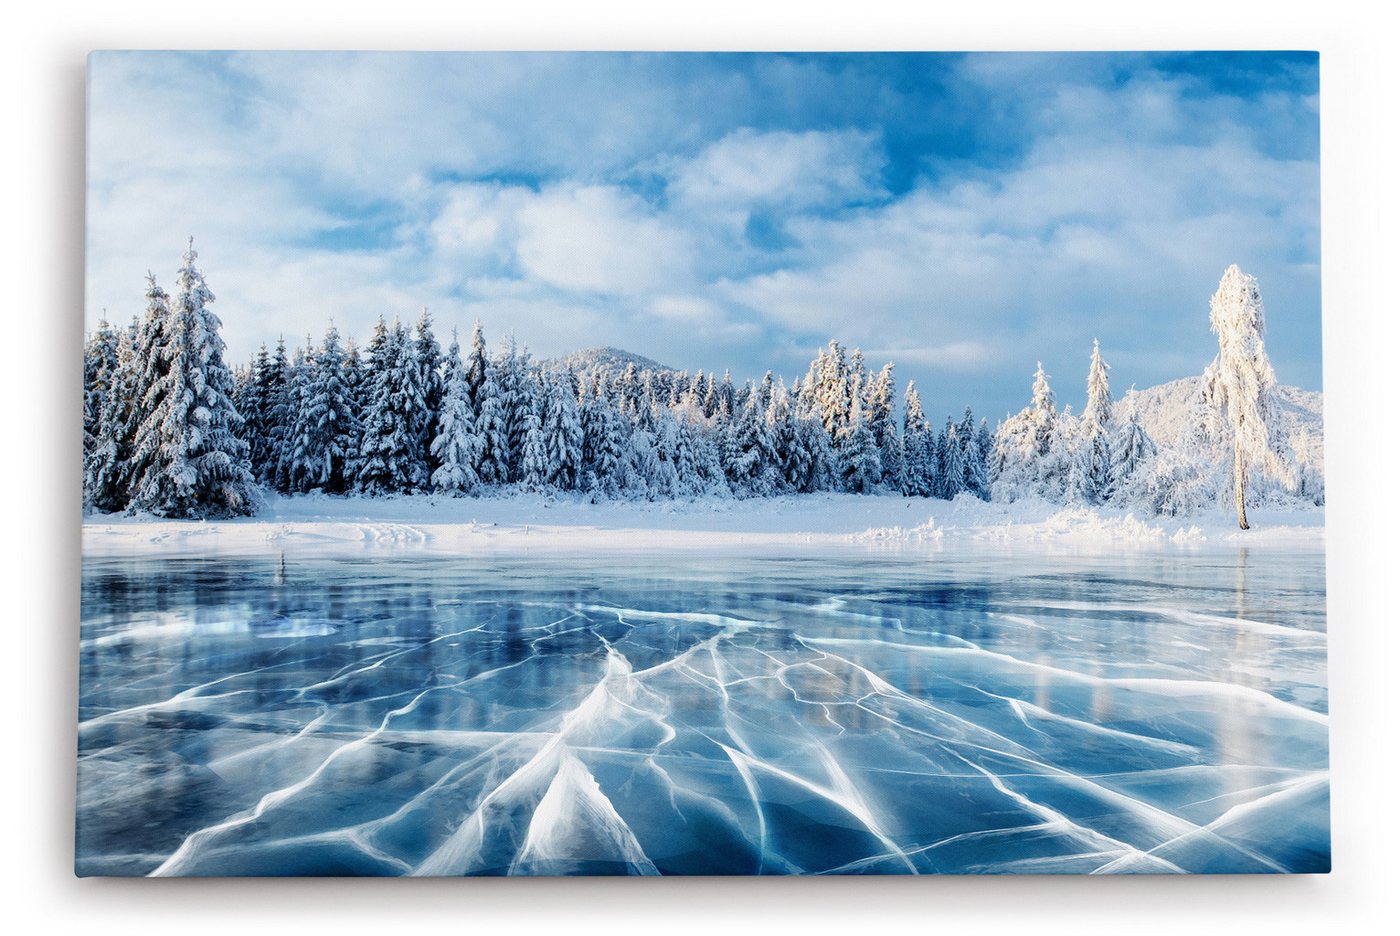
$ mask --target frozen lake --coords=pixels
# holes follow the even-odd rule
[[[700,551],[595,558],[442,556],[89,558],[83,563],[77,867],[80,874],[650,874],[1324,871],[1330,866],[1324,561],[1321,550],[1212,552],[1160,549],[1104,556],[831,547],[758,558]]]

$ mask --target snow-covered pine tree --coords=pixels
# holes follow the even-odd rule
[[[113,392],[115,374],[118,364],[118,337],[104,316],[88,338],[84,350],[83,459],[85,467],[91,461],[101,432],[100,423],[106,397]],[[91,494],[85,483],[84,494],[84,505],[91,503]]]
[[[425,475],[429,478],[437,466],[435,457],[431,454],[431,444],[435,437],[437,415],[443,390],[443,353],[434,332],[430,313],[425,306],[416,324],[414,334],[414,355],[424,408],[418,415],[415,430],[421,441],[421,458]]]
[[[1078,455],[1080,444],[1079,421],[1067,404],[1055,418],[1049,451],[1039,460],[1038,493],[1047,500],[1071,503],[1080,499],[1079,486],[1077,482]]]
[[[872,433],[866,423],[859,383],[852,380],[847,417],[840,429],[837,444],[838,469],[842,488],[850,493],[872,493],[879,487],[881,476],[879,452]]]
[[[903,426],[900,438],[903,468],[901,492],[908,496],[928,497],[933,495],[933,482],[936,472],[936,466],[930,463],[930,452],[932,448],[931,427],[924,413],[915,384],[911,379],[906,388]]]
[[[962,447],[963,476],[961,488],[979,498],[986,501],[989,497],[986,462],[977,433],[977,428],[971,407],[967,407],[957,429],[958,440]]]
[[[306,493],[315,487],[318,472],[317,457],[312,448],[312,424],[311,407],[316,379],[316,363],[309,333],[306,345],[295,353],[288,385],[288,396],[292,417],[283,452],[284,464],[278,471],[286,480],[290,492]]]
[[[223,358],[224,344],[218,333],[221,322],[209,307],[215,299],[194,262],[198,258],[191,241],[177,278],[177,297],[169,315],[169,328],[163,354],[164,374],[148,393],[149,408],[134,443],[143,469],[135,479],[131,507],[170,517],[228,516],[252,513],[255,508],[254,483],[248,467],[248,447],[238,434],[243,421],[232,403],[233,375]]]
[[[726,369],[718,386],[717,391],[720,406],[724,411],[732,416],[738,413],[736,393],[730,372]]]
[[[771,496],[776,490],[780,475],[779,461],[765,411],[760,408],[761,402],[758,394],[750,393],[743,408],[733,419],[728,450],[729,463],[726,469],[726,474],[737,493],[758,497]]]
[[[256,481],[261,477],[259,457],[265,448],[266,427],[264,421],[266,406],[264,389],[259,377],[270,365],[270,356],[264,342],[250,359],[244,384],[235,401],[243,421],[243,437],[249,445],[249,462]]]
[[[353,443],[346,453],[343,471],[345,491],[353,490],[359,471],[359,454],[361,449],[365,403],[366,368],[358,347],[353,338],[347,338],[344,366],[344,373],[347,403],[349,407],[353,429]]]
[[[773,390],[766,416],[768,427],[777,461],[778,475],[777,490],[782,491],[800,491],[811,473],[812,457],[805,440],[799,433],[796,417],[793,413],[789,391],[783,382],[779,381]]]
[[[542,426],[547,464],[546,483],[560,490],[575,490],[579,485],[583,456],[582,426],[576,402],[577,392],[572,373],[567,372],[561,375],[542,375]]]
[[[356,485],[359,490],[372,494],[409,492],[423,488],[426,482],[417,437],[412,433],[416,418],[424,409],[413,351],[406,331],[398,321],[389,329],[380,319],[370,344],[371,359],[366,383],[365,410]]]
[[[1107,366],[1101,356],[1099,342],[1095,338],[1087,381],[1087,406],[1079,421],[1080,429],[1075,474],[1080,496],[1089,504],[1100,504],[1106,501],[1111,493],[1113,474],[1112,446],[1115,433]]]
[[[1232,264],[1225,272],[1210,302],[1211,329],[1218,337],[1219,353],[1206,372],[1206,385],[1212,389],[1210,403],[1220,415],[1226,442],[1232,450],[1234,497],[1240,529],[1249,529],[1246,513],[1247,486],[1251,472],[1257,470],[1283,481],[1289,476],[1289,467],[1282,455],[1283,442],[1278,433],[1274,411],[1275,376],[1264,347],[1264,313],[1257,280]]]
[[[290,394],[291,363],[284,338],[279,336],[275,349],[265,368],[255,373],[254,380],[258,387],[256,394],[261,406],[250,453],[250,460],[259,482],[274,490],[285,491],[290,490],[282,469],[286,462],[283,452],[288,448],[296,408]]]
[[[347,375],[346,354],[341,345],[338,331],[332,323],[328,328],[320,348],[311,359],[311,379],[304,404],[306,412],[305,480],[309,488],[339,494],[346,490],[350,476],[347,467],[360,446],[360,434],[350,382]]]
[[[688,497],[698,496],[706,491],[707,485],[696,444],[695,434],[688,420],[682,416],[668,419],[664,422],[665,443],[677,477],[677,495]]]
[[[480,483],[477,471],[485,445],[476,430],[476,417],[472,404],[473,389],[469,381],[469,370],[462,360],[455,328],[445,361],[442,395],[438,412],[435,436],[430,447],[438,466],[430,478],[434,489],[455,494],[472,493]],[[479,322],[472,338],[479,338]],[[485,374],[477,374],[479,381]]]
[[[936,484],[936,496],[949,501],[965,490],[965,481],[967,473],[964,447],[952,418],[949,416],[938,444],[939,463]]]
[[[115,483],[125,490],[124,503],[128,506],[133,496],[136,479],[148,473],[159,447],[137,445],[141,431],[158,403],[156,396],[164,385],[170,364],[169,345],[173,328],[169,296],[156,282],[153,274],[148,271],[146,292],[147,310],[134,334],[133,371],[130,377],[132,397],[125,414],[127,423],[123,432],[129,443],[126,460],[117,467]]]
[[[130,474],[132,433],[135,427],[133,414],[139,402],[138,385],[142,364],[137,358],[136,344],[140,326],[134,318],[131,325],[115,336],[116,366],[112,372],[107,391],[102,398],[92,449],[84,464],[84,488],[85,504],[102,511],[113,512],[126,509],[130,498]],[[150,286],[156,288],[152,279]]]
[[[467,399],[473,414],[480,415],[484,389],[492,365],[484,337],[481,321],[477,319],[474,323],[464,363],[464,378],[468,393]]]
[[[984,488],[983,499],[990,499],[993,479],[991,475],[995,442],[993,434],[988,425],[988,420],[984,417],[979,424],[977,432],[977,446],[979,461],[982,466],[986,482]]]
[[[599,429],[594,466],[594,490],[603,496],[613,497],[632,487],[631,470],[631,426],[616,405],[606,384],[600,386],[599,393],[598,425]]]
[[[894,397],[895,389],[893,373],[894,365],[890,361],[871,380],[869,390],[870,427],[880,453],[882,466],[882,479],[885,485],[894,490],[900,490],[903,485],[903,450],[897,428]]]
[[[548,447],[540,416],[536,408],[541,402],[536,394],[530,393],[526,397],[530,402],[521,419],[524,430],[524,440],[522,444],[519,482],[526,491],[543,492],[550,486],[550,469]]]
[[[1030,416],[1033,432],[1036,453],[1041,456],[1048,454],[1055,434],[1056,400],[1040,361],[1038,361],[1033,383]]]
[[[1136,391],[1131,388],[1126,396],[1124,420],[1115,436],[1112,452],[1111,488],[1115,496],[1128,487],[1129,479],[1156,455],[1157,448],[1141,424],[1137,408]]]
[[[828,435],[835,443],[848,419],[851,399],[850,377],[846,349],[833,338],[824,352],[820,353],[813,366],[815,374],[813,395],[817,412]]]
[[[537,423],[539,418],[534,383],[530,378],[528,352],[520,349],[513,333],[504,338],[501,350],[493,361],[507,444],[507,457],[508,473],[505,481],[518,481],[522,479],[523,458],[526,435],[529,429],[529,418],[532,413]]]
[[[482,452],[477,467],[477,473],[482,483],[490,485],[509,484],[511,459],[506,407],[500,383],[501,371],[496,362],[488,359],[483,370],[484,377],[477,391],[476,431],[482,443]]]

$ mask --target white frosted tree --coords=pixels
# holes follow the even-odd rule
[[[901,438],[903,471],[901,491],[908,496],[930,497],[933,493],[933,484],[936,473],[936,449],[930,424],[926,417],[914,382],[910,381],[906,388],[903,427]]]
[[[523,479],[523,461],[526,438],[531,426],[531,415],[537,425],[539,418],[534,382],[530,378],[529,352],[520,348],[514,335],[510,334],[504,340],[501,350],[493,362],[506,445],[507,476],[501,481],[518,481]]]
[[[283,454],[285,463],[281,471],[286,477],[289,490],[306,493],[316,486],[319,473],[318,456],[314,450],[312,404],[316,379],[316,364],[309,334],[306,346],[298,351],[291,370],[288,391],[293,416]]]
[[[371,357],[365,392],[365,407],[356,481],[359,490],[372,494],[407,492],[422,489],[428,480],[423,471],[423,459],[415,429],[425,407],[414,353],[406,330],[397,322],[387,329],[381,318],[370,345]]]
[[[936,496],[943,499],[951,500],[966,489],[965,484],[967,469],[965,457],[965,449],[957,429],[950,415],[947,420],[944,431],[938,441],[938,467],[936,481]]]
[[[254,483],[248,467],[248,447],[239,434],[243,422],[233,403],[234,378],[223,357],[224,343],[217,333],[221,323],[210,307],[215,298],[195,264],[197,256],[191,241],[177,278],[177,295],[170,313],[170,326],[164,355],[165,375],[150,391],[152,404],[138,433],[136,448],[146,453],[145,470],[135,480],[132,507],[171,517],[227,516],[252,513],[255,508]]]
[[[424,475],[429,478],[436,467],[436,460],[431,451],[431,444],[436,434],[436,418],[443,390],[443,353],[434,333],[430,312],[425,306],[415,327],[413,345],[413,358],[417,368],[417,377],[424,409],[416,415],[414,431],[420,442],[419,456],[422,462]]]
[[[472,389],[468,381],[468,371],[462,360],[455,329],[445,359],[442,393],[431,451],[437,465],[430,479],[434,489],[458,494],[469,493],[476,489],[480,481],[477,469],[485,446],[476,430],[476,417],[471,404]]]
[[[583,456],[582,424],[579,416],[572,374],[545,376],[542,390],[541,421],[547,464],[547,483],[561,490],[575,490],[579,485]]]
[[[116,364],[102,400],[91,450],[84,464],[84,487],[85,503],[102,511],[117,511],[125,508],[130,500],[129,477],[132,435],[134,428],[133,412],[139,400],[137,382],[142,364],[137,358],[136,344],[139,325],[134,319],[131,326],[116,335]],[[151,279],[150,290],[158,290]]]
[[[542,492],[550,485],[550,466],[547,442],[538,411],[532,406],[525,411],[521,421],[524,431],[524,439],[522,444],[519,481],[526,490]],[[528,398],[533,399],[532,393]]]
[[[892,363],[886,363],[878,373],[871,378],[868,391],[868,406],[870,427],[880,453],[883,484],[898,491],[902,485],[903,463],[903,452],[897,428],[895,413],[895,388]]]
[[[1108,367],[1101,356],[1099,342],[1095,338],[1087,381],[1087,406],[1079,420],[1080,436],[1076,460],[1075,480],[1081,496],[1090,504],[1100,504],[1106,501],[1111,491],[1113,476],[1113,458],[1112,451],[1114,432],[1111,395],[1108,376]]]
[[[312,480],[315,487],[330,493],[343,493],[347,486],[347,466],[359,447],[359,429],[350,382],[347,373],[347,355],[341,344],[338,330],[331,323],[314,358],[314,377],[308,402],[310,430],[309,453],[313,460]]]
[[[882,475],[879,450],[876,445],[874,437],[866,423],[859,384],[853,382],[847,418],[838,431],[836,445],[839,475],[843,489],[853,493],[871,493],[879,487]]]
[[[1247,485],[1252,471],[1258,470],[1284,481],[1289,467],[1281,456],[1282,444],[1275,430],[1274,398],[1275,376],[1264,347],[1264,312],[1257,280],[1232,264],[1225,272],[1210,302],[1211,329],[1218,339],[1219,352],[1203,377],[1209,402],[1219,416],[1224,443],[1231,449],[1234,500],[1240,529],[1250,529],[1246,513]]]
[[[292,425],[296,415],[296,403],[290,392],[292,367],[283,338],[279,337],[274,353],[267,363],[267,368],[253,376],[259,387],[258,396],[261,413],[257,428],[261,430],[250,453],[250,459],[262,483],[276,490],[287,491],[290,487],[284,470],[287,463],[284,453],[289,449]]]
[[[963,474],[962,489],[983,500],[989,497],[985,454],[982,448],[982,443],[978,436],[977,427],[971,407],[967,407],[957,429],[958,441],[962,448]]]
[[[1033,382],[1032,401],[1029,414],[1033,431],[1035,448],[1038,455],[1043,456],[1048,454],[1055,435],[1056,407],[1056,399],[1042,365],[1038,360]]]
[[[1141,424],[1137,407],[1137,391],[1130,389],[1126,396],[1124,417],[1114,439],[1112,450],[1111,489],[1116,497],[1119,492],[1127,490],[1133,476],[1144,468],[1156,454],[1157,448]]]
[[[1055,418],[1049,450],[1039,461],[1036,487],[1040,496],[1052,501],[1071,502],[1080,499],[1078,480],[1078,462],[1080,446],[1079,421],[1067,404]]]

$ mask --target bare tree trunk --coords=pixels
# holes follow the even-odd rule
[[[1245,506],[1245,474],[1243,452],[1237,440],[1234,447],[1235,463],[1235,490],[1239,525],[1241,530],[1246,530],[1250,528],[1247,520]]]

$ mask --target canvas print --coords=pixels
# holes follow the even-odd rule
[[[102,52],[89,57],[80,666],[75,862],[79,876],[422,875],[1193,874],[1326,872],[1330,867],[1317,55],[1307,52],[932,54]]]

